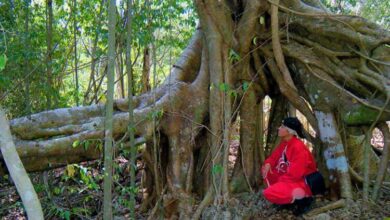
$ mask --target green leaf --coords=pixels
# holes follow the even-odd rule
[[[252,42],[253,42],[254,45],[257,45],[257,37],[254,37]]]
[[[240,58],[239,54],[232,49],[230,49],[229,52],[229,60],[232,62],[238,61]]]
[[[57,187],[56,186],[53,190],[54,194],[57,195],[61,194],[61,188]]]
[[[43,192],[45,190],[45,186],[42,184],[33,184],[33,186],[37,194],[38,193]]]
[[[70,220],[70,210],[69,212],[68,210],[64,212],[63,216],[66,220]]]
[[[0,71],[2,71],[5,67],[7,60],[7,56],[5,54],[1,54],[3,55],[0,55]]]
[[[212,169],[212,174],[217,174],[222,172],[223,168],[221,165],[217,164],[218,165],[214,165]]]
[[[229,85],[225,83],[221,83],[220,85],[219,83],[219,87],[220,91],[225,92],[229,91],[230,90]]]
[[[261,16],[259,19],[259,23],[263,25],[265,24],[265,20],[264,16]]]
[[[103,150],[103,144],[101,143],[97,145],[96,148],[97,149],[102,152]]]
[[[243,91],[246,92],[247,91],[249,87],[249,83],[248,82],[244,82],[242,86]]]
[[[73,142],[72,147],[75,148],[78,146],[79,146],[80,142],[81,141],[77,140]]]
[[[81,180],[82,180],[84,184],[88,185],[90,181],[90,180],[87,175],[88,174],[86,174],[82,172],[80,172],[81,176]]]
[[[94,190],[98,190],[99,189],[99,185],[97,185],[94,181],[90,181],[92,182],[87,186],[91,189]]]
[[[232,90],[230,92],[229,90],[229,95],[232,97],[237,97],[237,95],[238,95],[236,91]]]
[[[84,144],[84,149],[87,150],[88,150],[90,143],[90,141],[85,141]]]
[[[129,192],[136,195],[139,191],[139,187],[134,187],[130,186],[129,188]]]
[[[156,110],[151,112],[149,112],[151,113],[147,115],[147,118],[150,120],[158,120],[162,118],[164,111],[162,110]]]
[[[73,177],[75,174],[75,167],[72,165],[68,165],[66,168],[67,175],[70,177]]]

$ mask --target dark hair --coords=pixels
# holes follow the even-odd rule
[[[298,136],[301,138],[305,138],[305,136],[303,132],[303,128],[302,124],[297,117],[286,117],[282,122],[283,125],[297,132]]]

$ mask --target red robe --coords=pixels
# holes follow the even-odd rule
[[[295,199],[299,199],[312,196],[309,186],[305,183],[304,176],[305,176],[318,170],[314,158],[309,150],[301,140],[300,140],[294,136],[288,141],[282,141],[265,161],[264,164],[269,163],[271,166],[271,170],[264,179],[267,187],[263,192],[263,194],[268,201],[277,204],[288,204],[293,203]]]

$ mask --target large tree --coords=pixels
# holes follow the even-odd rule
[[[318,0],[266,0],[250,1],[222,0],[218,1],[194,0],[199,18],[199,25],[187,47],[162,85],[133,99],[134,104],[135,136],[147,142],[144,153],[146,186],[148,198],[144,199],[144,207],[152,206],[162,200],[167,216],[196,217],[200,215],[202,208],[211,203],[224,204],[234,192],[249,191],[256,187],[261,157],[276,141],[275,130],[289,110],[288,102],[303,114],[317,133],[316,138],[309,135],[309,139],[316,144],[315,153],[325,162],[332,191],[341,190],[341,196],[350,199],[352,195],[349,161],[354,161],[354,157],[347,158],[351,151],[362,151],[362,144],[351,144],[362,139],[376,126],[387,129],[382,123],[390,119],[390,108],[388,104],[390,95],[390,33],[377,25],[360,17],[333,15]],[[53,110],[11,120],[11,128],[18,151],[28,171],[42,170],[67,164],[102,157],[97,145],[104,136],[104,105],[88,106]],[[127,100],[117,100],[114,104],[114,125],[113,134],[117,141],[128,142],[126,135],[129,117]],[[239,155],[232,174],[228,173],[228,163],[230,128],[239,118],[240,125],[240,144]],[[262,107],[261,102],[267,94],[272,100],[272,104],[266,141],[262,145],[263,132],[260,128]],[[196,210],[192,209],[195,195],[204,198]],[[89,147],[73,147],[79,142]]]

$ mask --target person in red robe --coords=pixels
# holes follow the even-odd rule
[[[295,117],[288,117],[283,120],[281,125],[278,130],[278,135],[281,139],[281,143],[277,146],[270,156],[265,160],[261,170],[266,187],[263,191],[263,194],[266,199],[272,203],[279,205],[294,204],[294,214],[301,214],[309,209],[312,202],[313,202],[312,193],[304,178],[307,175],[317,171],[317,166],[313,156],[305,144],[297,137],[304,138],[303,130],[301,122]]]

